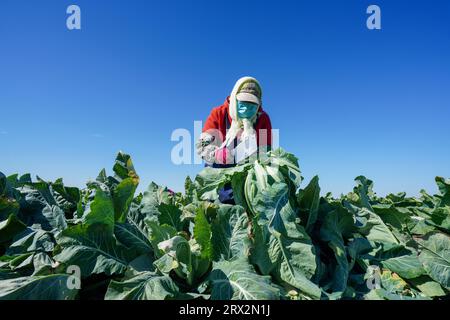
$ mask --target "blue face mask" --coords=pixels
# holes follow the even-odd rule
[[[249,102],[242,101],[238,101],[237,104],[237,113],[239,118],[244,119],[250,119],[255,115],[258,110],[259,106],[256,104]]]

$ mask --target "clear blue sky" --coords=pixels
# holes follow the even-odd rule
[[[0,5],[0,170],[6,174],[29,172],[48,180],[63,177],[67,184],[82,186],[88,178],[94,178],[102,167],[111,169],[116,152],[122,150],[132,155],[144,188],[152,181],[180,190],[187,174],[193,176],[203,167],[199,165],[174,166],[169,155],[175,143],[170,140],[172,131],[177,128],[193,129],[194,120],[205,120],[211,108],[222,103],[239,77],[249,74],[259,79],[263,87],[265,108],[271,117],[273,126],[280,130],[281,146],[298,156],[303,174],[308,181],[315,174],[320,175],[322,190],[336,194],[351,191],[354,177],[363,174],[375,181],[375,190],[380,194],[403,191],[416,195],[421,188],[435,193],[434,176],[450,177],[450,1],[366,1],[360,0],[320,1],[183,1],[1,0]],[[82,31],[69,31],[66,27],[66,7],[71,4],[80,5],[82,13]],[[382,12],[382,31],[371,31],[366,28],[366,7],[371,4],[380,5]]]

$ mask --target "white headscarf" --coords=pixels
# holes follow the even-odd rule
[[[237,101],[236,97],[245,82],[254,82],[261,88],[260,84],[255,78],[251,77],[243,77],[237,81],[230,95],[229,110],[229,114],[232,120],[230,127],[226,135],[225,141],[223,145],[228,146],[232,144],[239,132],[243,129],[241,137],[242,140],[253,135],[257,135],[253,127],[253,126],[257,118],[257,112],[254,117],[250,119],[240,119],[237,114]]]

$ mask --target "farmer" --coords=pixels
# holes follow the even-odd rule
[[[271,138],[271,124],[270,119],[266,112],[262,110],[262,92],[261,87],[258,81],[251,77],[243,77],[237,81],[230,95],[221,106],[214,108],[207,119],[196,147],[198,153],[206,163],[206,165],[215,168],[223,168],[235,166],[238,162],[236,148],[242,141],[254,141],[259,152],[264,152],[269,150],[272,143]]]
[[[255,151],[253,155],[266,152],[270,149],[272,143],[271,136],[271,124],[270,119],[266,112],[262,110],[262,92],[261,87],[258,81],[251,77],[243,77],[237,81],[230,95],[221,106],[214,108],[207,119],[196,147],[198,153],[206,163],[206,165],[215,168],[226,168],[235,166],[238,162],[241,163],[243,159],[238,159],[239,154],[237,146],[244,142],[247,147],[253,144]],[[230,185],[227,185],[219,191],[219,200],[223,203],[234,204],[233,193]]]

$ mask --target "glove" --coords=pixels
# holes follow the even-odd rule
[[[232,189],[230,184],[228,184],[218,191],[219,199],[219,201],[223,204],[229,204],[234,205],[235,203],[233,195],[233,189]]]
[[[234,156],[230,150],[225,147],[221,148],[220,148],[215,151],[215,163],[218,164],[233,164],[234,162]]]

